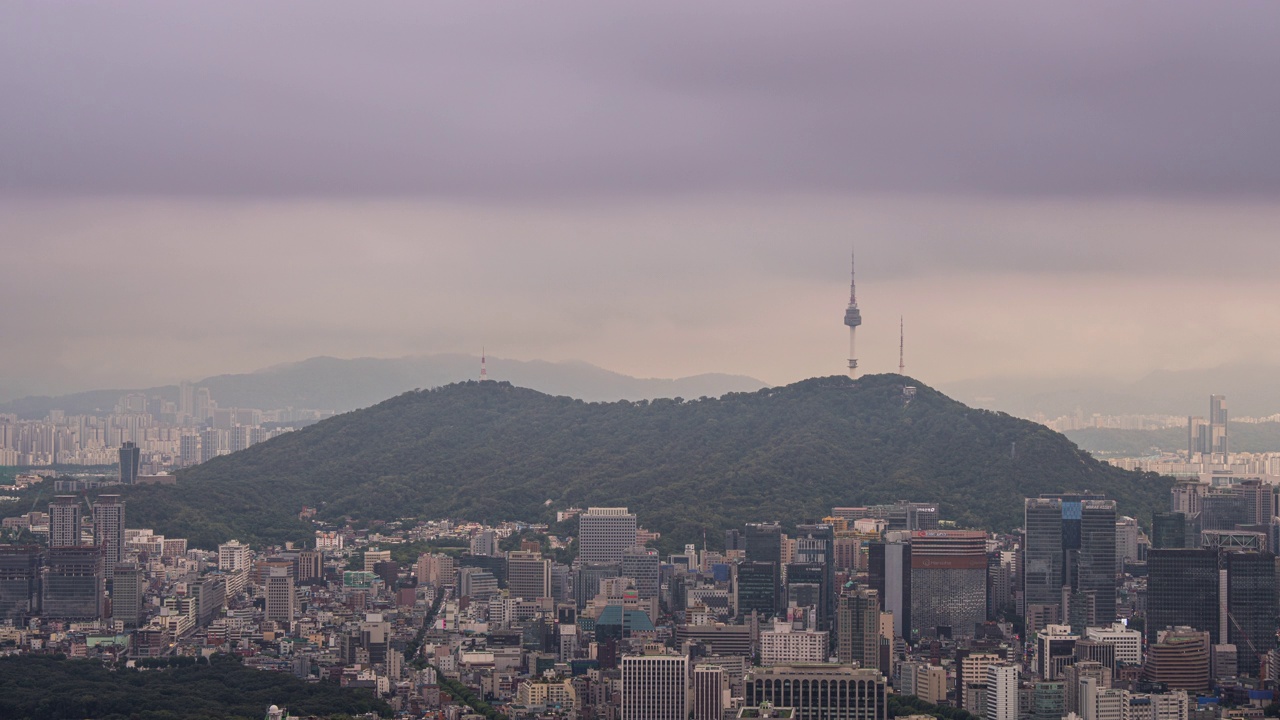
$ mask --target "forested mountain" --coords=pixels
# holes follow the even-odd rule
[[[344,412],[371,405],[416,388],[430,388],[478,377],[481,358],[457,353],[395,358],[351,358],[317,357],[247,373],[213,376],[195,383],[210,389],[211,396],[221,406],[269,410],[289,407]],[[711,373],[673,379],[635,378],[582,362],[522,361],[488,357],[488,376],[552,394],[598,401],[650,399],[660,397],[697,397],[760,389],[764,383],[746,376]],[[40,419],[56,408],[70,414],[98,414],[109,412],[122,395],[135,391],[177,403],[177,384],[137,390],[96,390],[54,397],[31,396],[0,403],[0,413],[14,413],[23,418]]]
[[[371,519],[450,516],[480,520],[545,519],[568,505],[626,505],[638,513],[641,524],[666,533],[671,542],[701,541],[704,531],[715,546],[723,530],[749,520],[778,519],[788,523],[823,517],[832,506],[909,500],[941,502],[942,515],[967,526],[1009,529],[1020,525],[1023,496],[1063,490],[1099,490],[1120,501],[1121,512],[1144,515],[1166,502],[1169,481],[1105,466],[1043,426],[998,413],[971,409],[903,376],[879,375],[861,378],[829,377],[715,399],[596,403],[549,395],[499,382],[468,382],[404,394],[367,409],[344,414],[179,473],[177,487],[138,487],[128,491],[130,524],[189,538],[200,546],[235,536],[245,539],[286,539],[307,534],[295,515],[303,505],[320,507],[320,517]]]

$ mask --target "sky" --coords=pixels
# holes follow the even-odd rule
[[[739,372],[775,384],[844,370],[850,249],[857,248],[860,364],[868,373],[897,370],[899,317],[905,321],[907,373],[933,384],[988,377],[1087,375],[1115,378],[1241,362],[1280,363],[1277,269],[1280,265],[1279,4],[1179,2],[787,3],[740,1],[687,3],[9,3],[0,32],[0,395],[153,385],[325,355],[345,357],[481,351],[513,359],[581,360],[640,377]]]

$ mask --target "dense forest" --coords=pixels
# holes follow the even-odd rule
[[[214,656],[207,661],[182,658],[187,664],[161,669],[112,669],[97,661],[73,660],[49,656],[16,656],[0,658],[0,717],[45,720],[78,718],[146,720],[240,718],[262,718],[270,704],[289,709],[290,714],[341,717],[374,712],[390,717],[390,708],[366,691],[345,689],[330,683],[308,683],[289,674],[247,668],[232,656]]]
[[[1106,467],[1048,428],[1000,413],[971,409],[903,376],[877,375],[858,379],[830,377],[716,399],[589,403],[492,382],[471,382],[407,393],[366,409],[344,414],[179,473],[177,487],[139,487],[128,490],[130,526],[150,527],[205,547],[234,536],[250,541],[300,539],[310,534],[296,516],[302,505],[318,507],[322,518],[375,519],[453,517],[490,521],[551,519],[554,510],[571,506],[624,505],[637,512],[642,525],[665,533],[667,542],[720,541],[722,530],[750,520],[776,519],[789,523],[824,517],[832,506],[915,500],[941,503],[942,515],[966,526],[1007,530],[1020,525],[1023,496],[1085,488],[1117,498],[1123,513],[1145,515],[1167,501],[1168,480]]]

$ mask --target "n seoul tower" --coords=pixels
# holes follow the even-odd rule
[[[855,267],[852,252],[851,255],[851,277],[850,300],[844,316],[844,324],[849,327],[849,348],[848,371],[851,378],[856,378],[858,365],[855,348],[856,329],[862,322],[861,315],[857,305],[856,296]]]

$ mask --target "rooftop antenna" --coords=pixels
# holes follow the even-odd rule
[[[904,362],[904,329],[903,318],[900,314],[900,347],[899,370],[899,375],[905,375],[904,371],[905,367]]]
[[[481,371],[480,369],[480,383],[488,380],[486,364],[486,356],[484,347],[482,345]]]

